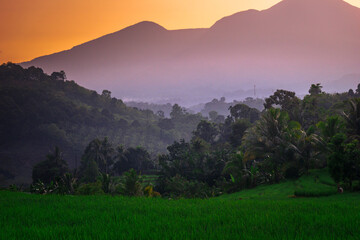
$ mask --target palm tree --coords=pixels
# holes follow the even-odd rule
[[[244,155],[242,152],[238,152],[232,156],[228,162],[226,162],[225,166],[222,173],[231,175],[237,180],[241,178],[241,174],[244,168],[244,162],[243,164]]]
[[[294,159],[293,153],[296,148],[292,143],[292,130],[296,124],[289,124],[289,118],[287,113],[283,112],[279,109],[274,109],[272,108],[267,111],[256,124],[255,126],[246,132],[243,141],[243,146],[246,150],[246,156],[250,156],[244,160],[262,159],[274,174],[275,181],[280,181],[280,168],[283,163],[290,161]]]
[[[37,180],[40,180],[46,184],[50,183],[52,181],[56,181],[54,180],[58,177],[64,176],[62,175],[69,171],[68,170],[67,162],[63,159],[62,154],[62,153],[59,148],[59,147],[55,146],[54,152],[50,153],[46,156],[46,160],[41,162],[34,166],[32,174],[34,184],[35,183],[39,181]]]
[[[298,129],[294,129],[293,134],[294,143],[293,144],[293,148],[299,159],[299,168],[303,168],[307,173],[311,166],[311,163],[315,161],[321,153],[320,149],[326,145],[323,140],[319,135],[315,134],[315,128],[311,127],[306,132],[299,127]]]
[[[118,146],[116,149],[116,151],[115,162],[113,166],[113,170],[118,174],[120,175],[125,171],[127,170],[128,165],[128,161],[127,157],[125,153],[125,150],[123,146]]]
[[[341,120],[339,116],[330,116],[324,121],[325,122],[321,121],[316,125],[319,129],[323,138],[326,142],[329,142],[332,137],[339,133],[343,131],[344,127],[343,121]]]
[[[100,139],[95,139],[89,143],[82,158],[83,164],[83,166],[88,166],[87,162],[94,161],[98,166],[100,171],[107,174],[109,171],[109,166],[113,163],[113,159],[115,151],[111,144],[106,137],[105,137],[103,141],[99,140]]]
[[[343,112],[343,115],[347,123],[347,126],[349,130],[349,136],[355,138],[360,139],[360,99],[351,99],[349,102],[350,108],[348,112],[348,113]]]
[[[109,170],[109,165],[112,165],[114,161],[113,162],[115,151],[110,142],[109,142],[107,137],[106,136],[102,142],[101,141],[100,156],[100,160],[105,169],[104,169],[106,174],[108,174]]]

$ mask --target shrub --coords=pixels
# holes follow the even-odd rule
[[[125,195],[132,196],[141,196],[143,195],[142,186],[142,179],[141,175],[138,175],[136,171],[134,169],[130,169],[129,171],[124,173],[124,177],[123,192]]]
[[[159,197],[162,195],[158,192],[154,191],[153,186],[151,185],[149,185],[145,187],[144,190],[144,195],[148,197]]]
[[[174,198],[208,198],[213,196],[218,195],[216,189],[214,188],[209,187],[206,183],[197,181],[190,181],[179,175],[175,175],[177,176],[170,178],[166,180],[165,185],[165,193],[171,197]]]
[[[104,192],[102,188],[102,184],[100,181],[96,181],[98,182],[84,184],[80,185],[76,191],[75,194],[80,195],[99,195],[104,194]]]

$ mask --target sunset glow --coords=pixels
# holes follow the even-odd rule
[[[201,0],[194,1],[186,0],[108,0],[104,1],[96,0],[35,0],[31,1],[25,0],[3,0],[0,9],[0,63],[9,61],[18,62],[30,60],[36,57],[60,51],[115,31],[144,20],[154,21],[168,29],[197,28],[209,27],[223,17],[246,9],[266,9],[280,1],[278,0]],[[347,0],[351,4],[360,7],[360,0]]]

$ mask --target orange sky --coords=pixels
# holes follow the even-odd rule
[[[117,31],[132,24],[145,20],[154,21],[168,29],[209,27],[216,21],[225,16],[247,9],[266,9],[280,1],[278,0],[0,0],[0,63],[9,61],[18,62],[30,60],[36,57],[68,49],[75,45],[85,42],[109,33]],[[350,4],[360,7],[360,0],[347,0]]]

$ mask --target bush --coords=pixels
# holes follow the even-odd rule
[[[104,192],[102,188],[102,184],[100,181],[96,181],[98,182],[84,184],[80,185],[76,191],[75,194],[80,195],[99,195],[104,194]]]
[[[124,173],[124,177],[123,192],[125,195],[132,196],[141,196],[143,195],[142,186],[142,179],[141,175],[138,175],[136,171],[134,169],[130,169],[129,171]]]
[[[159,197],[162,195],[158,192],[154,191],[153,186],[151,185],[149,185],[145,187],[144,190],[144,195],[148,197]]]
[[[208,198],[213,196],[218,195],[216,189],[214,188],[209,187],[206,183],[197,181],[190,181],[179,175],[176,175],[176,176],[166,180],[165,183],[165,191],[166,195],[168,195],[173,198]]]

